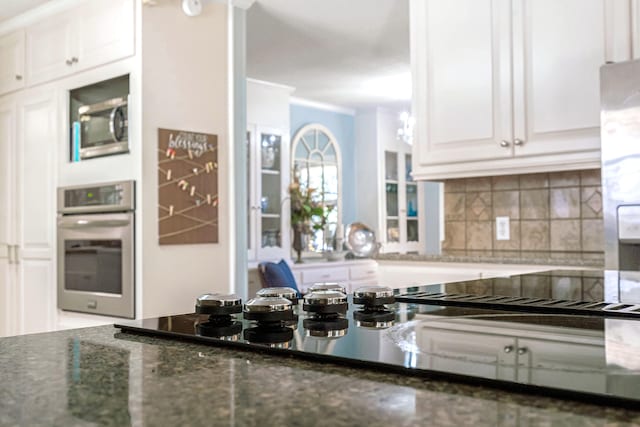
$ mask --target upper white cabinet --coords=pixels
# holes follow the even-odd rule
[[[20,30],[2,37],[0,37],[0,95],[9,92],[23,88],[25,83],[24,74],[24,62],[25,34],[23,30]]]
[[[414,79],[414,113],[417,119],[414,149],[414,175],[421,180],[598,167],[600,162],[599,69],[606,61],[630,59],[631,48],[630,3],[613,0],[456,0],[443,2],[436,0],[411,0],[412,60]]]
[[[248,193],[248,260],[253,261],[263,261],[290,258],[291,252],[291,244],[288,196],[288,186],[290,182],[290,135],[289,100],[293,88],[275,84],[248,79],[247,84],[247,116],[248,128],[246,136],[247,151]]]
[[[45,19],[27,28],[26,57],[27,80],[30,85],[54,79],[134,54],[134,0],[92,0],[75,9]]]

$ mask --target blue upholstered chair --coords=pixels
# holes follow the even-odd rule
[[[261,283],[262,287],[290,287],[299,292],[294,276],[289,266],[284,259],[277,263],[271,262],[263,262],[259,263],[258,268]]]

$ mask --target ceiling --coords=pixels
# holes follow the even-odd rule
[[[49,0],[0,0],[0,22],[8,19],[48,2]]]
[[[295,96],[319,102],[329,103],[352,108],[363,108],[375,106],[405,108],[410,104],[411,92],[409,37],[409,0],[257,0],[247,13],[247,76],[253,78],[296,87]]]

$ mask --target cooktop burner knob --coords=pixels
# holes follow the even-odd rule
[[[195,310],[197,314],[208,314],[212,316],[226,316],[243,312],[242,311],[242,301],[240,297],[234,294],[226,294],[210,293],[208,294],[204,294],[197,298]]]
[[[343,317],[334,317],[332,318],[321,319],[315,318],[308,318],[303,320],[303,326],[306,331],[307,336],[319,338],[337,338],[345,336],[347,332],[349,323],[347,319]]]
[[[293,311],[293,306],[291,301],[285,298],[279,297],[258,297],[248,301],[244,306],[244,318],[248,320],[254,320],[260,322],[278,322],[294,320],[296,317]]]
[[[395,297],[392,289],[385,286],[365,286],[354,290],[353,299],[354,304],[361,304],[367,307],[379,307],[385,304],[391,304],[395,303]]]
[[[340,292],[347,295],[346,287],[338,283],[327,282],[325,283],[316,283],[309,287],[308,291],[309,293],[317,291],[335,291]]]
[[[295,306],[298,302],[299,298],[298,293],[295,289],[288,287],[270,287],[261,289],[256,293],[257,297],[278,297],[287,299],[291,301]]]
[[[318,290],[306,294],[304,298],[303,310],[312,313],[321,315],[334,314],[345,314],[348,308],[347,296],[342,292],[331,290]]]

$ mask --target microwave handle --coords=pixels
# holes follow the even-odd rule
[[[126,120],[122,111],[122,106],[117,106],[111,111],[109,125],[109,130],[114,142],[121,142],[123,137],[116,134],[117,130],[116,123],[116,119],[120,120],[120,117],[122,117],[121,120]]]
[[[103,228],[120,227],[126,226],[130,224],[130,220],[126,219],[115,219],[111,220],[63,220],[59,221],[58,226],[59,228],[68,229]]]

